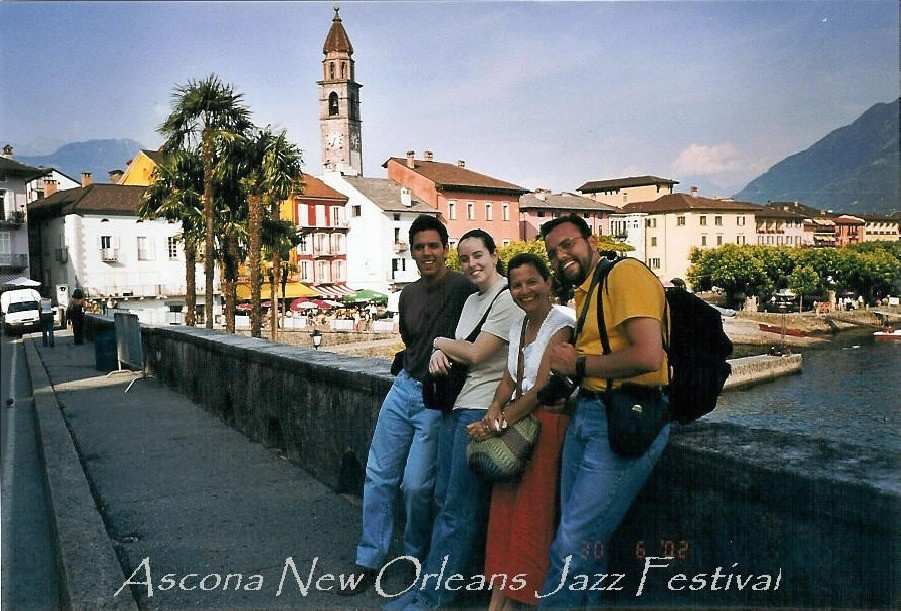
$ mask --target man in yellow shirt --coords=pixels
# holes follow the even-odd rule
[[[585,321],[574,345],[566,344],[550,347],[549,354],[551,369],[557,373],[574,377],[582,382],[576,409],[569,426],[563,448],[560,480],[561,518],[550,553],[550,565],[542,591],[538,593],[541,606],[576,608],[600,606],[600,591],[569,590],[574,576],[606,573],[606,544],[638,494],[667,443],[670,427],[666,424],[644,455],[626,457],[613,452],[608,439],[608,424],[602,396],[608,378],[613,379],[613,388],[627,382],[650,386],[667,385],[667,362],[661,334],[666,311],[664,290],[658,279],[639,261],[624,260],[613,267],[605,280],[603,290],[591,287],[595,271],[601,259],[587,224],[580,216],[570,215],[550,220],[541,229],[549,258],[559,278],[576,289],[576,313],[580,316],[588,300]],[[610,354],[603,354],[597,319],[597,298],[603,299],[603,311],[611,350]]]

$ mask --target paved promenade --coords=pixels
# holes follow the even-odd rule
[[[60,334],[55,349],[41,348],[39,340],[25,340],[36,399],[41,403],[39,419],[64,571],[70,600],[83,608],[134,608],[133,594],[140,608],[200,608],[377,607],[385,601],[372,592],[349,600],[316,588],[321,575],[336,574],[351,565],[360,525],[357,501],[335,493],[274,451],[251,441],[178,394],[151,380],[138,380],[127,395],[123,390],[135,375],[123,374],[107,377],[94,369],[94,345],[73,346],[71,335]],[[52,455],[65,445],[65,428],[54,423],[57,401],[87,479],[77,477],[75,459]],[[305,587],[314,562],[313,578],[306,595],[298,586],[288,562],[292,558]],[[143,583],[114,597],[115,589],[138,568],[131,581]],[[318,583],[322,589],[337,587],[328,577]],[[119,559],[122,575],[116,575],[115,558]],[[282,592],[277,594],[287,565]],[[241,379],[222,382],[240,385]]]

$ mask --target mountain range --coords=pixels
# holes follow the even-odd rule
[[[899,152],[899,101],[875,104],[852,123],[834,130],[808,148],[781,161],[752,181],[736,195],[735,199],[760,203],[771,201],[797,201],[816,208],[852,213],[891,213],[901,209],[901,156]]]
[[[62,145],[53,153],[48,155],[30,156],[15,155],[15,160],[28,165],[35,166],[53,167],[75,180],[80,180],[80,176],[83,171],[91,172],[94,182],[109,182],[108,171],[116,169],[125,170],[127,162],[131,160],[142,147],[140,143],[130,139],[99,139],[79,142],[74,142]]]

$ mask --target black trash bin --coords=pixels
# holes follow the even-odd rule
[[[95,328],[94,344],[95,346],[95,369],[107,372],[118,369],[116,334],[114,327],[102,328]]]

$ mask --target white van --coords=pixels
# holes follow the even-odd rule
[[[0,310],[3,316],[3,322],[6,332],[19,334],[40,329],[40,305],[41,297],[37,290],[31,289],[18,289],[7,291],[0,294]]]

